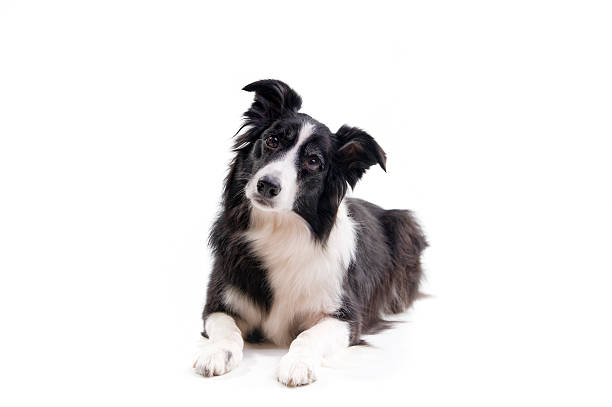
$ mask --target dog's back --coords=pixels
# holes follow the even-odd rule
[[[363,316],[361,333],[372,333],[389,326],[384,319],[384,314],[394,314],[402,312],[418,297],[422,271],[419,254],[427,247],[427,242],[419,225],[409,210],[387,210],[364,200],[353,198],[347,198],[348,209],[357,226],[358,241],[355,261],[349,269],[352,293],[356,297],[350,302],[353,307],[359,307]]]

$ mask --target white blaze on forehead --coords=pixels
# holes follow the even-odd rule
[[[301,146],[312,136],[315,125],[310,122],[303,122],[295,143],[286,153],[277,160],[271,162],[259,170],[248,183],[246,187],[246,194],[249,198],[257,194],[256,187],[258,180],[264,176],[274,177],[279,179],[281,187],[281,191],[274,199],[274,208],[259,208],[266,210],[292,210],[295,197],[297,193],[297,175],[298,165],[296,162]]]
[[[312,136],[315,125],[313,123],[309,122],[304,122],[301,127],[300,130],[296,144],[297,145],[294,145],[291,151],[295,154],[297,154],[297,150],[298,152],[300,146],[303,145],[306,140],[311,136]]]

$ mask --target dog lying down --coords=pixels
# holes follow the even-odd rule
[[[403,312],[417,296],[422,273],[419,255],[428,244],[418,224],[408,210],[386,210],[363,200],[345,197],[348,187],[353,188],[370,166],[377,164],[385,170],[386,154],[369,134],[355,127],[343,126],[334,133],[321,123],[300,111],[301,97],[286,84],[277,80],[261,80],[248,85],[243,89],[254,93],[254,102],[244,114],[245,121],[234,142],[235,154],[225,181],[221,211],[211,231],[210,242],[214,257],[203,314],[204,328],[202,335],[210,339],[198,355],[193,367],[204,376],[222,375],[236,367],[242,359],[244,340],[251,342],[269,341],[282,346],[289,345],[289,351],[281,358],[277,373],[278,381],[289,386],[305,385],[314,381],[323,357],[350,345],[359,344],[361,335],[374,333],[389,326],[383,315]]]

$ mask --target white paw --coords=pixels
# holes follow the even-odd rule
[[[214,342],[209,341],[201,346],[198,354],[196,357],[193,367],[197,373],[207,377],[223,375],[237,366],[242,359],[242,350],[230,350],[230,347]]]
[[[300,386],[310,384],[316,380],[316,371],[319,365],[311,358],[305,357],[301,355],[293,355],[289,352],[281,358],[280,364],[278,368],[277,375],[278,381],[283,384],[290,387]]]

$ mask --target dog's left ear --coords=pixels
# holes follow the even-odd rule
[[[335,133],[338,139],[339,145],[336,155],[337,160],[341,167],[351,188],[354,188],[355,185],[369,167],[378,163],[385,172],[386,170],[386,154],[376,141],[368,134],[361,129],[344,125]]]

